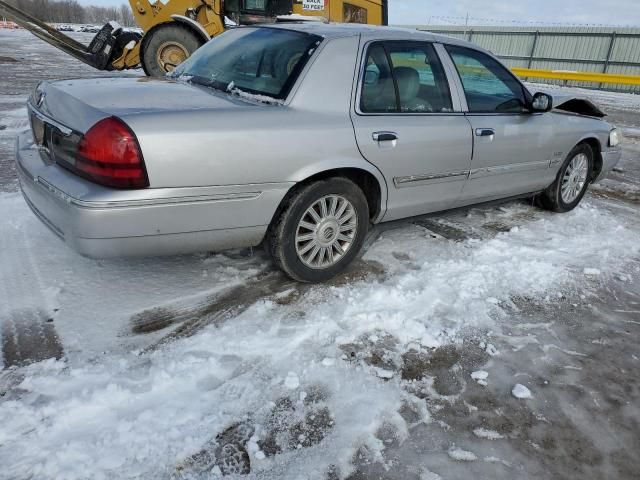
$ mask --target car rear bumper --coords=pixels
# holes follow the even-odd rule
[[[291,184],[268,184],[233,186],[148,189],[140,190],[114,190],[91,183],[46,160],[47,156],[34,146],[29,131],[18,138],[16,162],[21,187],[25,200],[37,217],[68,245],[81,254],[94,258],[167,255],[220,250],[258,245],[262,240],[273,215]]]
[[[616,148],[615,149],[603,150],[602,155],[603,162],[602,169],[599,175],[594,182],[598,182],[604,179],[614,167],[618,164],[622,157],[622,148]]]

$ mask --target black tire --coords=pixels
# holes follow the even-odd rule
[[[367,199],[361,189],[354,183],[346,178],[334,177],[322,180],[300,187],[288,195],[271,223],[266,239],[266,247],[276,265],[287,275],[294,280],[307,283],[320,283],[328,280],[345,270],[352,261],[358,257],[366,238],[370,223]],[[300,222],[309,208],[318,201],[329,195],[335,195],[345,198],[353,207],[357,224],[353,241],[342,257],[331,266],[321,269],[309,267],[300,259],[296,250],[296,233]]]
[[[594,166],[594,153],[592,149],[588,144],[582,143],[575,147],[568,155],[559,171],[558,175],[554,183],[538,196],[538,202],[540,206],[548,210],[558,213],[566,213],[576,208],[584,196],[592,179],[592,175]],[[562,188],[563,180],[569,166],[573,159],[582,154],[587,157],[588,163],[587,177],[581,190],[575,199],[568,203],[563,199]]]
[[[175,23],[169,23],[154,29],[147,34],[143,40],[141,59],[142,66],[146,74],[153,77],[163,77],[169,70],[158,61],[158,54],[161,48],[165,48],[169,44],[174,44],[183,50],[187,58],[193,54],[198,48],[204,44],[204,41],[193,32],[186,27]],[[178,65],[173,65],[173,68]]]

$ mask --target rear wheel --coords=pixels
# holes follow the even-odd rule
[[[307,185],[290,195],[274,220],[267,235],[268,249],[277,266],[293,279],[302,282],[317,283],[327,281],[344,270],[358,255],[364,243],[369,226],[369,209],[365,195],[356,184],[345,178],[332,178]]]
[[[594,153],[590,146],[586,144],[580,144],[572,150],[563,164],[554,183],[544,192],[540,195],[539,199],[542,206],[549,210],[560,213],[568,212],[574,209],[580,202],[584,196],[589,185],[593,170],[594,158]]]
[[[144,40],[142,56],[142,65],[146,74],[150,76],[161,77],[167,73],[173,71],[177,65],[181,63],[194,53],[204,42],[195,33],[180,25],[174,24],[167,24],[153,30],[147,34]]]

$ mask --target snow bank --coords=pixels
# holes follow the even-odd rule
[[[241,324],[205,333],[143,358],[133,355],[79,368],[69,368],[61,361],[47,361],[24,369],[25,378],[19,387],[27,392],[20,401],[6,400],[0,408],[0,460],[5,478],[62,478],[69,479],[133,477],[143,473],[145,478],[164,478],[214,436],[239,420],[246,419],[254,426],[264,425],[277,398],[290,397],[295,405],[307,396],[301,393],[320,388],[328,393],[323,403],[332,414],[334,425],[319,448],[304,449],[294,456],[290,454],[265,460],[256,449],[251,471],[286,471],[280,478],[320,478],[328,450],[333,461],[346,471],[360,442],[373,437],[378,423],[401,406],[400,399],[392,387],[379,383],[374,377],[363,376],[342,363],[329,370],[297,349],[292,357],[284,346],[291,338],[279,327],[263,330],[247,342],[247,335],[258,326],[246,318]],[[277,374],[293,365],[299,365],[298,373],[288,373],[284,379]],[[314,465],[318,474],[306,475]]]

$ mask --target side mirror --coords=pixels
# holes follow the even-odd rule
[[[553,109],[553,101],[551,96],[541,92],[537,92],[533,97],[531,104],[531,110],[534,112],[547,112]]]

